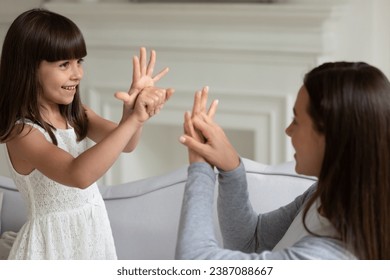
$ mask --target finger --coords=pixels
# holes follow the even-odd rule
[[[175,91],[176,90],[172,88],[168,88],[167,90],[166,88],[166,97],[165,101],[169,100],[174,93]]]
[[[148,112],[149,117],[153,117],[156,113],[155,110],[152,110]]]
[[[190,136],[188,135],[182,135],[179,139],[180,142],[190,149],[194,151],[201,156],[205,158],[207,157],[208,153],[208,148],[209,148],[207,144],[204,144],[196,140]]]
[[[156,75],[153,77],[153,81],[156,82],[158,81],[163,77],[169,72],[169,68],[167,67],[165,68]]]
[[[195,130],[195,129],[192,123],[191,112],[186,112],[184,116],[185,121],[183,125],[184,127],[184,133],[190,137],[194,140],[200,143],[204,143],[205,142],[203,136],[199,134],[199,132]]]
[[[133,59],[133,83],[139,80],[140,78],[141,73],[140,72],[140,62],[138,57],[136,56],[134,56]]]
[[[140,89],[133,87],[131,87],[128,92],[128,95],[131,95],[140,93]]]
[[[186,111],[184,114],[184,121],[183,125],[184,133],[187,134],[191,135],[190,129],[188,128],[190,128],[189,124],[190,118],[187,117],[188,114],[190,114]]]
[[[164,104],[166,99],[166,91],[165,89],[157,88],[156,89],[153,94],[153,98],[156,106],[160,106]]]
[[[144,108],[145,112],[150,116],[153,116],[154,114],[154,107],[150,105],[145,105]]]
[[[160,112],[164,107],[163,103],[162,105],[161,105],[157,107],[157,111]]]
[[[211,126],[215,125],[215,124],[212,118],[208,117],[210,116],[204,112],[202,112],[197,116],[199,120],[200,119],[205,123]]]
[[[214,124],[210,122],[206,121],[204,117],[198,115],[198,116],[192,118],[192,122],[194,127],[196,131],[199,131],[199,133],[203,139],[203,140],[207,140],[210,139],[212,131],[214,128]]]
[[[125,104],[131,106],[131,108],[134,108],[135,104],[136,101],[139,95],[139,93],[135,93],[131,95],[125,92],[116,92],[114,95],[116,99],[123,101],[124,103]]]
[[[218,104],[219,104],[219,100],[214,100],[210,106],[209,111],[208,109],[207,115],[209,118],[214,119],[214,117],[216,113]]]
[[[141,66],[140,71],[140,72],[143,77],[146,73],[146,48],[142,47],[140,49],[140,68]]]
[[[186,118],[186,113],[187,113],[186,111],[184,115],[183,130],[184,134],[190,134],[188,127],[187,121]]]
[[[151,76],[153,73],[156,60],[156,52],[153,50],[152,50],[150,55],[150,59],[146,70],[146,75]]]
[[[208,93],[209,87],[207,86],[203,88],[201,94],[200,111],[202,112],[206,112],[207,101],[208,97]]]
[[[145,96],[151,97],[157,95],[155,96],[165,97],[166,89],[162,88],[154,87],[149,86],[151,87],[147,87],[142,90],[142,94]]]
[[[122,101],[126,103],[130,101],[130,95],[128,93],[122,92],[116,92],[114,95],[117,99]]]
[[[145,108],[146,112],[150,115],[154,115],[155,114],[155,110],[162,104],[159,103],[159,99],[158,96],[154,96],[149,98],[145,100],[144,99]]]
[[[200,112],[200,107],[201,93],[200,91],[196,91],[194,97],[194,101],[192,111],[192,117],[193,117]]]
[[[191,118],[191,116],[190,112],[186,112],[185,115],[185,130],[186,134],[190,135],[192,137],[196,138],[197,134],[195,131]]]
[[[187,112],[186,117],[186,122],[189,127],[188,130],[190,133],[189,135],[198,141],[202,143],[205,143],[206,141],[206,139],[200,131],[194,127],[191,116],[190,112]]]
[[[156,107],[155,107],[149,110],[148,109],[148,113],[150,117],[156,115],[160,112],[160,106]]]
[[[191,113],[187,111],[184,116],[184,123],[183,125],[184,129],[184,133],[192,137],[196,136],[195,135],[195,130],[192,123],[191,118]]]

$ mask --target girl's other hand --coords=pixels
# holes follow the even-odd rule
[[[135,102],[134,109],[132,113],[137,119],[138,121],[142,123],[146,121],[153,116],[159,113],[162,108],[167,100],[171,97],[174,92],[174,90],[170,88],[169,89],[165,89],[153,87],[147,87],[142,90],[138,95],[138,97]]]

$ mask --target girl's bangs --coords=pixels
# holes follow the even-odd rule
[[[62,32],[58,32],[57,36],[48,36],[48,38],[55,38],[55,40],[48,40],[47,45],[46,52],[42,53],[43,55],[42,59],[47,61],[52,62],[62,60],[73,59],[77,59],[85,57],[87,53],[85,42],[83,37],[80,31],[76,32],[71,32],[72,30],[66,32],[60,31]]]

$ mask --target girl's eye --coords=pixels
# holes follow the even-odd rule
[[[78,61],[78,64],[83,64],[84,60],[83,58],[79,59],[78,59],[77,63]]]
[[[66,68],[69,64],[69,62],[65,62],[60,64],[60,68]]]

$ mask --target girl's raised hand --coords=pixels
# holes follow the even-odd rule
[[[145,88],[150,87],[154,87],[155,83],[158,81],[168,73],[169,69],[168,67],[165,68],[157,74],[158,75],[153,76],[154,69],[156,61],[156,53],[153,49],[151,52],[149,61],[147,64],[147,57],[146,50],[143,46],[140,50],[140,57],[134,56],[133,59],[133,80],[130,88],[128,92],[118,92],[114,94],[116,98],[123,101],[125,106],[125,110],[130,110],[134,108],[135,102],[137,98],[139,93]]]
[[[147,87],[153,87],[157,81],[158,81],[164,76],[168,73],[169,69],[168,67],[165,68],[153,77],[153,73],[156,61],[156,51],[152,50],[150,55],[150,59],[148,64],[146,63],[147,59],[146,50],[143,46],[140,50],[140,57],[134,56],[133,61],[133,81],[130,89],[128,94],[139,93],[143,89]]]

